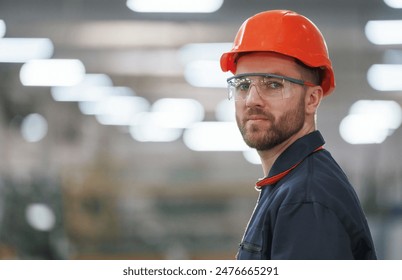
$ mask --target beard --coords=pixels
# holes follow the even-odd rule
[[[304,124],[305,119],[304,104],[305,106],[304,98],[302,98],[295,109],[288,111],[277,119],[270,113],[264,111],[258,107],[249,108],[246,115],[254,115],[263,116],[267,119],[266,122],[271,122],[271,127],[267,129],[255,124],[248,124],[247,121],[241,120],[236,115],[236,120],[240,131],[246,144],[250,147],[260,151],[269,150],[282,143],[301,130]]]

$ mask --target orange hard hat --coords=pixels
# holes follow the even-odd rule
[[[267,51],[278,53],[295,58],[310,67],[316,68],[317,67],[321,68],[322,76],[321,86],[325,95],[331,94],[335,87],[335,79],[331,61],[328,52],[325,40],[318,28],[310,20],[303,16],[292,11],[284,10],[271,10],[254,15],[245,21],[240,28],[235,38],[232,50],[223,54],[220,60],[221,69],[225,72],[229,71],[236,73],[236,61],[240,53]]]

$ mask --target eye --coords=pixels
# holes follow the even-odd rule
[[[279,79],[264,79],[261,83],[264,88],[269,89],[279,89],[283,88],[283,81]]]
[[[248,91],[250,87],[250,83],[245,81],[240,83],[239,83],[236,88],[237,90],[242,91]]]
[[[243,91],[247,92],[249,90],[250,86],[250,81],[246,79],[238,79],[240,80],[235,80],[232,85],[233,86],[234,86],[237,91]]]

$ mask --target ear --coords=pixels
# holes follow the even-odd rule
[[[306,113],[309,114],[315,114],[320,104],[321,100],[323,97],[323,91],[321,86],[316,86],[312,87],[308,87],[306,92],[305,99]]]

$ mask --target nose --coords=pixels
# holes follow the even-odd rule
[[[248,107],[259,106],[263,106],[263,101],[258,91],[257,85],[251,84],[250,87],[246,100],[246,106]]]

